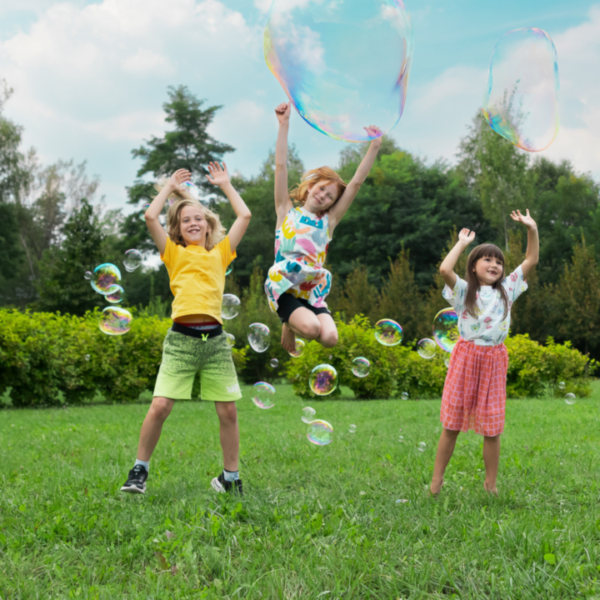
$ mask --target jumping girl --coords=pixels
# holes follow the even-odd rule
[[[232,351],[222,330],[221,308],[227,267],[236,256],[235,250],[245,233],[252,214],[231,184],[226,164],[210,163],[206,177],[211,184],[219,186],[227,197],[237,217],[227,236],[216,214],[189,195],[183,185],[190,180],[190,172],[181,168],[173,174],[147,209],[145,217],[148,228],[169,273],[170,285],[174,298],[172,309],[173,324],[164,341],[162,361],[156,382],[152,403],[142,426],[136,462],[121,490],[132,493],[144,493],[149,472],[149,461],[159,439],[163,425],[177,400],[190,400],[195,374],[200,371],[202,400],[214,401],[220,424],[220,438],[224,463],[224,471],[210,483],[217,492],[233,491],[243,492],[238,472],[239,434],[235,400],[242,398],[232,358]],[[169,196],[173,201],[167,214],[167,233],[159,222],[159,216]]]
[[[318,341],[325,347],[334,347],[337,342],[337,329],[325,302],[331,288],[331,274],[323,266],[334,230],[350,206],[371,169],[381,145],[381,131],[373,126],[365,128],[369,136],[376,135],[350,183],[346,184],[329,166],[308,171],[297,188],[288,193],[287,159],[289,122],[292,105],[282,103],[275,110],[279,125],[275,159],[275,206],[277,217],[275,249],[275,262],[269,271],[265,285],[265,289],[271,309],[278,314],[283,324],[281,344],[289,352],[295,351],[295,336]]]
[[[500,436],[504,431],[508,354],[504,342],[509,332],[511,308],[514,302],[527,288],[526,280],[539,260],[539,241],[536,223],[527,211],[526,217],[518,211],[511,213],[512,220],[523,224],[528,230],[528,241],[525,261],[512,273],[505,278],[503,252],[494,244],[482,244],[473,249],[467,258],[466,281],[456,275],[454,267],[460,255],[475,238],[475,233],[465,229],[460,232],[458,242],[441,264],[440,272],[446,284],[442,295],[457,311],[460,338],[453,350],[443,392],[440,420],[443,428],[438,446],[430,491],[434,496],[439,493],[443,484],[445,470],[454,450],[458,434],[471,429],[484,436],[483,453],[486,475],[483,489],[495,494],[500,452]]]

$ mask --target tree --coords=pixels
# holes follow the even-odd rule
[[[357,315],[363,315],[367,317],[375,316],[377,312],[378,293],[377,289],[369,280],[369,274],[366,267],[357,262],[346,279],[337,309],[342,313],[346,321],[348,321]]]

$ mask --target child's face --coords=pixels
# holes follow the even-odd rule
[[[326,212],[336,201],[339,192],[336,184],[331,182],[322,181],[314,184],[310,189],[304,206],[309,212],[316,213]]]
[[[482,257],[475,262],[474,270],[480,285],[492,285],[501,278],[503,277],[503,264],[500,259],[493,257]]]
[[[196,245],[205,246],[207,233],[210,229],[208,223],[205,218],[202,210],[194,206],[186,206],[181,210],[180,217],[180,231],[186,245]]]

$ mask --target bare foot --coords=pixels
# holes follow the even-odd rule
[[[291,329],[287,323],[284,323],[282,329],[281,345],[286,351],[291,352],[295,351],[296,346],[295,341],[296,340],[294,331]]]
[[[431,496],[436,497],[438,496],[444,484],[444,483],[443,479],[439,484],[434,484],[434,482],[431,483],[429,491]]]
[[[496,485],[494,485],[492,486],[486,483],[484,483],[484,490],[491,494],[498,496],[498,491]]]

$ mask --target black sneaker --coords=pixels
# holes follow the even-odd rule
[[[241,478],[233,482],[225,480],[223,472],[216,478],[213,478],[211,482],[213,489],[219,493],[231,493],[232,491],[241,495],[243,495],[243,487]]]
[[[144,494],[146,490],[146,481],[148,477],[148,472],[143,465],[137,465],[129,471],[128,479],[121,488],[121,491],[131,493],[140,494]]]

